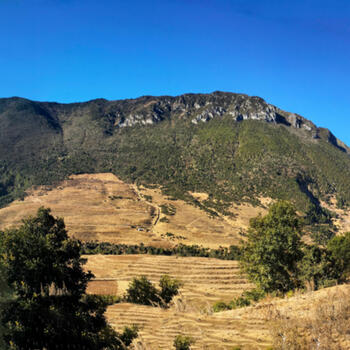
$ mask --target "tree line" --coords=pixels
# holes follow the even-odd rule
[[[150,246],[146,246],[142,243],[138,245],[115,244],[107,242],[90,241],[82,243],[81,248],[81,253],[85,255],[98,254],[114,255],[131,254],[143,254],[172,256],[173,255],[185,257],[203,257],[220,259],[225,260],[238,260],[241,253],[240,247],[233,245],[229,247],[222,247],[215,249],[208,248],[196,245],[189,245],[179,244],[171,248],[166,248]]]

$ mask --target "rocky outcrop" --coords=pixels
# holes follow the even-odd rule
[[[116,128],[132,127],[138,125],[151,125],[162,121],[166,119],[174,118],[189,119],[192,124],[204,123],[216,118],[227,116],[238,122],[244,120],[257,120],[279,124],[284,124],[297,129],[303,129],[310,132],[315,136],[317,133],[317,127],[311,122],[301,116],[283,111],[272,105],[267,103],[261,98],[255,96],[251,97],[247,95],[230,93],[216,92],[210,94],[187,94],[175,97],[164,96],[160,97],[150,97],[146,96],[133,100],[127,100],[123,101],[123,108],[118,108],[121,103],[121,101],[113,101],[109,102],[109,109],[117,108],[119,111],[116,115],[114,126]]]
[[[64,104],[35,102],[17,98],[0,100],[0,106],[4,107],[11,103],[28,105],[38,113],[47,119],[47,123],[54,126],[56,130],[60,131],[60,124],[66,122],[66,116],[87,114],[102,126],[106,135],[111,135],[119,129],[141,126],[150,126],[166,120],[181,120],[196,125],[209,122],[216,118],[230,118],[234,121],[239,122],[246,120],[256,120],[276,124],[283,124],[294,129],[300,130],[304,134],[309,135],[310,139],[324,139],[341,150],[350,154],[350,149],[327,130],[318,127],[310,121],[300,115],[284,111],[268,103],[260,97],[216,91],[210,94],[186,94],[174,97],[170,96],[145,96],[133,99],[110,101],[99,99],[93,100],[83,103]]]

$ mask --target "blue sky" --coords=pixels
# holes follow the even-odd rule
[[[283,109],[301,114],[321,126],[327,127],[350,146],[350,0],[344,0],[230,0],[184,0],[126,1],[110,0],[0,0],[0,97],[19,96],[37,100],[65,102],[82,101],[101,97],[109,99],[133,98],[143,95],[174,95],[190,92],[211,92],[217,90],[246,93],[259,96]]]

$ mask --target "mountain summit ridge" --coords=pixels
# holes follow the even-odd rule
[[[0,102],[18,101],[36,104],[42,108],[45,114],[49,114],[52,120],[52,115],[57,115],[57,108],[64,110],[68,108],[79,109],[93,105],[101,118],[108,119],[109,124],[108,131],[110,133],[117,129],[127,127],[152,125],[161,122],[166,119],[177,118],[190,119],[193,124],[204,122],[227,115],[235,121],[250,120],[257,120],[290,126],[296,129],[302,129],[308,132],[310,137],[314,139],[323,138],[346,153],[350,154],[350,148],[343,142],[335,137],[330,130],[316,126],[313,122],[298,114],[286,111],[266,102],[263,98],[256,96],[249,96],[245,94],[217,91],[206,94],[188,93],[176,96],[142,96],[134,99],[108,100],[99,98],[83,102],[70,103],[44,102],[34,101],[18,97],[0,99]]]
[[[0,99],[0,204],[4,205],[23,195],[24,191],[32,185],[51,184],[73,174],[111,172],[120,177],[123,181],[156,184],[170,191],[173,195],[186,200],[188,191],[209,193],[207,207],[222,210],[232,202],[247,201],[259,203],[259,196],[293,200],[304,208],[310,203],[319,207],[321,201],[337,195],[340,207],[350,202],[350,150],[327,129],[321,128],[300,115],[284,111],[268,103],[260,97],[216,91],[210,94],[186,94],[178,96],[143,96],[138,98],[112,101],[97,99],[85,102],[65,104],[53,102],[37,102],[17,97]]]

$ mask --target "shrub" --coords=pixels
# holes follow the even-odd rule
[[[163,214],[172,216],[176,214],[176,207],[174,205],[170,204],[162,204],[161,206],[160,204],[161,211]]]
[[[194,339],[188,336],[182,335],[177,335],[174,340],[174,342],[173,344],[176,350],[190,350],[192,345],[195,343]]]
[[[257,288],[254,289],[245,291],[242,294],[242,296],[247,298],[248,300],[256,302],[263,298],[265,296],[265,292]]]
[[[315,290],[325,286],[328,286],[333,284],[340,279],[342,272],[338,267],[336,261],[332,256],[331,252],[323,248],[314,245],[310,246],[306,245],[303,248],[303,257],[298,263],[299,278],[303,285],[309,289]]]
[[[327,245],[327,249],[330,253],[334,259],[337,265],[338,270],[343,274],[349,273],[350,267],[350,232],[346,232],[343,236],[338,236],[334,237],[329,241]]]
[[[161,299],[166,305],[171,301],[174,296],[178,294],[179,289],[182,285],[182,284],[179,280],[170,278],[171,277],[167,275],[163,275],[160,280],[159,284],[160,288],[160,292],[159,294]]]
[[[231,309],[230,305],[229,305],[222,301],[220,301],[216,302],[213,306],[213,312],[219,312],[227,310],[230,310]]]
[[[334,233],[329,227],[330,226],[315,225],[312,229],[311,235],[310,235],[315,244],[323,246],[327,246],[327,243],[333,238],[335,234]]]
[[[228,310],[230,310],[243,307],[250,306],[252,302],[256,302],[263,298],[266,294],[264,292],[258,289],[251,289],[253,290],[246,291],[242,293],[242,295],[234,299],[228,303],[228,304],[222,301],[220,301],[216,302],[213,306],[213,312],[218,312]]]
[[[233,299],[229,304],[230,308],[233,309],[249,306],[250,306],[251,302],[248,298],[241,296],[240,297]]]
[[[142,276],[140,277],[134,277],[129,286],[126,292],[126,300],[131,303],[147,305],[152,305],[160,303],[158,292],[154,285],[148,280],[146,276]]]
[[[133,303],[147,305],[157,305],[165,307],[169,304],[174,296],[178,294],[178,290],[182,285],[182,283],[176,279],[173,279],[167,275],[161,276],[159,284],[160,288],[159,290],[148,280],[146,276],[136,277],[130,283],[125,296],[126,301]]]
[[[101,300],[101,302],[105,303],[107,305],[111,305],[119,303],[123,301],[125,299],[121,296],[111,295],[94,295],[96,298]]]

